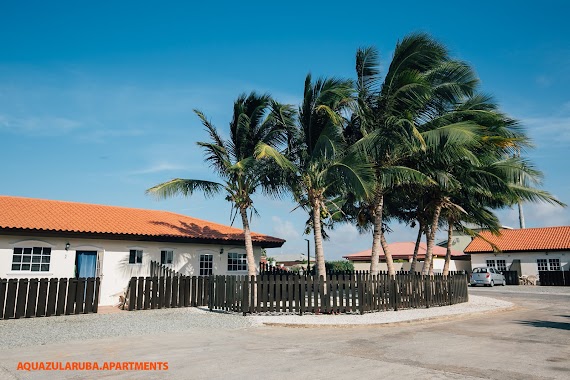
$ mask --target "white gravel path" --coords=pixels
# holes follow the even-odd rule
[[[304,326],[321,325],[338,326],[361,325],[374,325],[404,322],[433,319],[456,315],[477,313],[511,308],[515,305],[510,302],[487,297],[469,295],[469,302],[449,306],[393,311],[389,311],[373,313],[367,313],[363,315],[354,314],[350,315],[303,315],[305,316],[291,315],[247,316],[254,324],[263,325],[299,325]]]

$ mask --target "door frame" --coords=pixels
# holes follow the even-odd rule
[[[102,275],[102,252],[96,249],[92,249],[86,248],[88,249],[76,249],[75,252],[75,271],[74,276],[75,278],[79,278],[78,258],[80,253],[87,252],[92,253],[94,252],[96,256],[96,263],[95,274],[94,278],[103,276]]]

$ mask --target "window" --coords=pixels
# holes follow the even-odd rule
[[[14,248],[13,255],[12,265],[11,269],[14,271],[29,271],[40,272],[38,271],[46,272],[50,270],[51,252],[51,248],[43,247],[35,247],[31,248]]]
[[[486,260],[486,263],[487,267],[494,268],[495,268],[495,260]]]
[[[167,264],[172,264],[173,262],[173,251],[171,250],[162,250],[161,253],[161,263],[162,265]]]
[[[502,271],[507,271],[506,260],[498,260],[496,261],[497,265],[497,270],[501,272]]]
[[[229,252],[228,255],[228,271],[243,271],[247,270],[247,266],[246,255],[245,253],[239,253]]]
[[[212,275],[213,271],[213,255],[211,254],[201,254],[200,257],[200,263],[199,272],[200,276],[207,276]]]
[[[547,259],[537,259],[538,270],[541,271],[548,271]]]
[[[559,271],[561,270],[560,263],[560,259],[549,259],[549,270],[552,271]]]
[[[130,250],[129,260],[129,264],[140,264],[142,263],[143,251],[141,250]]]

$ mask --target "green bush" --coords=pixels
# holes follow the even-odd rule
[[[354,271],[354,267],[353,263],[347,260],[339,260],[337,261],[329,261],[325,262],[325,267],[327,271]]]

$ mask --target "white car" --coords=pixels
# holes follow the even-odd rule
[[[484,267],[480,268],[474,268],[471,275],[470,284],[471,286],[482,285],[487,286],[502,285],[502,286],[506,285],[506,280],[503,274],[498,271],[495,268]]]

